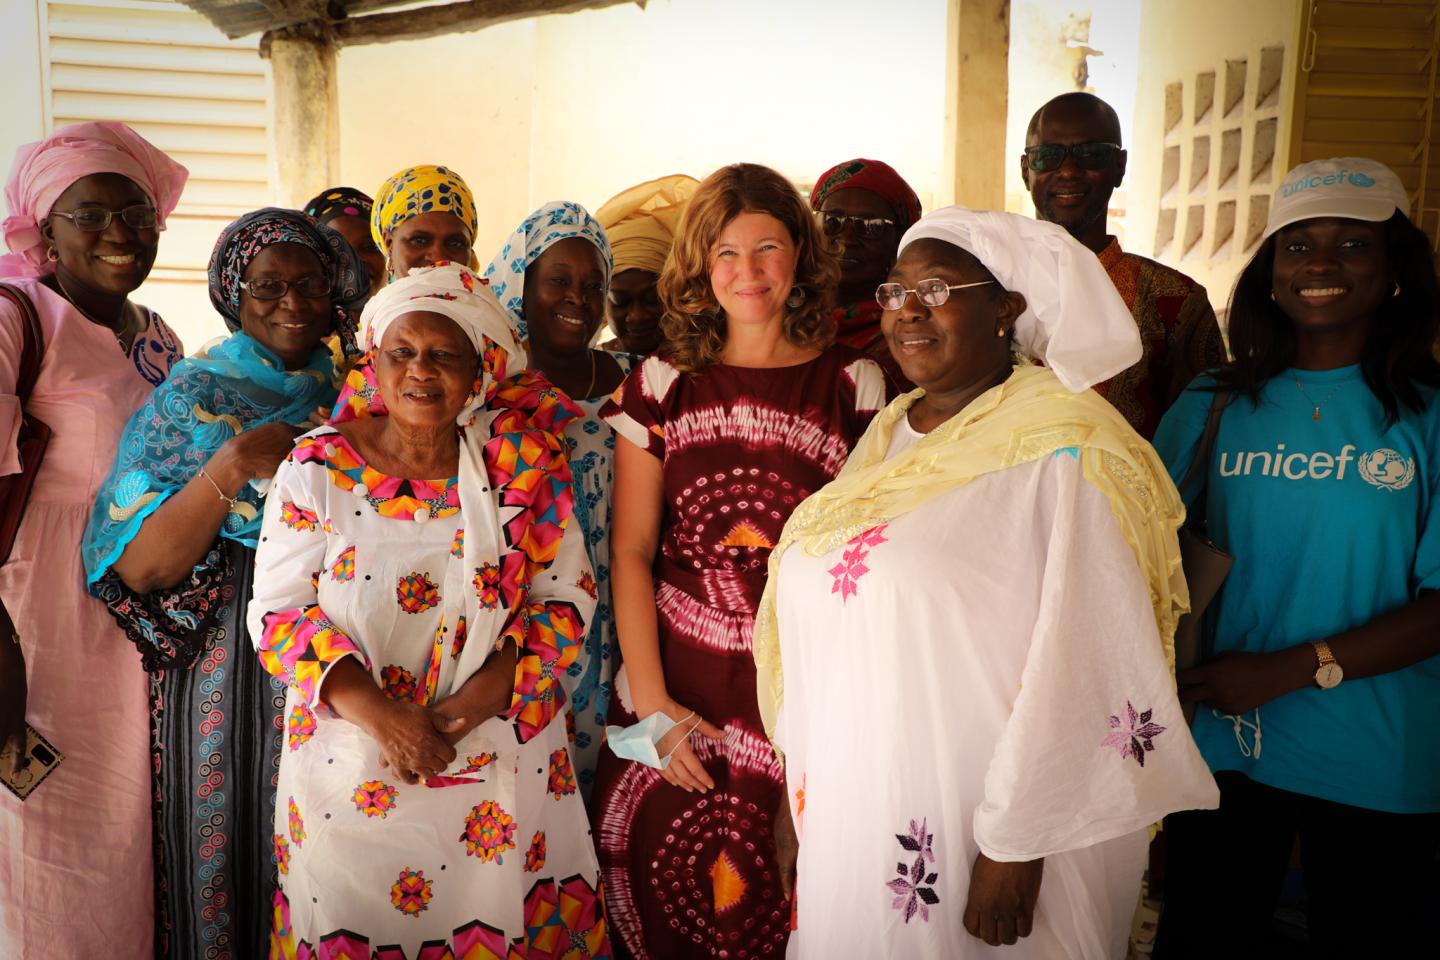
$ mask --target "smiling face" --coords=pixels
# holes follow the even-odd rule
[[[371,234],[368,220],[362,216],[339,215],[326,222],[325,226],[341,234],[352,247],[364,265],[370,282],[370,294],[374,296],[385,284],[385,255],[375,243]]]
[[[1031,194],[1039,219],[1058,224],[1083,242],[1086,234],[1104,236],[1109,202],[1114,190],[1121,184],[1125,171],[1126,153],[1119,151],[1098,170],[1082,169],[1072,156],[1067,155],[1059,169],[1043,172],[1032,170],[1025,157],[1021,158],[1022,176]],[[1119,143],[1121,134],[1118,124],[1099,102],[1079,97],[1059,99],[1043,108],[1037,118],[1035,128],[1027,137],[1027,147],[1042,144],[1072,145],[1097,142]]]
[[[437,262],[446,261],[469,264],[473,239],[465,225],[453,214],[437,211],[432,211],[417,215],[395,227],[389,238],[388,259],[396,279],[406,276],[414,268],[432,266]]]
[[[612,278],[606,300],[606,317],[627,351],[639,355],[647,355],[658,349],[662,338],[660,323],[663,312],[657,290],[658,278],[656,274],[635,267],[619,272]]]
[[[882,312],[881,328],[892,353],[907,378],[933,395],[959,390],[1011,365],[1009,331],[1024,308],[1024,298],[991,284],[950,291],[948,299],[937,308],[921,303],[917,295],[909,293],[900,309]],[[922,280],[936,278],[948,284],[965,284],[994,279],[972,255],[952,244],[929,238],[913,242],[905,248],[887,278],[909,290]]]
[[[784,224],[768,214],[748,212],[737,215],[726,224],[710,251],[708,268],[711,288],[729,323],[762,325],[783,320],[786,299],[792,288],[798,255],[796,244]]]
[[[526,269],[524,278],[523,309],[531,341],[537,351],[547,355],[564,355],[585,351],[604,317],[605,291],[605,273],[599,250],[583,237],[571,237],[557,242],[549,247]]]
[[[42,224],[42,237],[56,249],[66,285],[82,287],[107,296],[125,296],[140,286],[154,265],[158,248],[158,231],[154,229],[137,230],[129,226],[116,211],[138,204],[153,206],[153,202],[136,183],[121,174],[106,173],[85,176],[73,184],[53,203],[52,212],[73,213],[85,207],[112,211],[111,223],[103,231],[82,231],[66,218],[51,215]]]
[[[469,398],[478,370],[478,356],[468,337],[454,321],[443,315],[427,311],[416,311],[399,316],[386,330],[375,358],[375,366],[378,389],[396,426],[433,430],[453,423]]]
[[[239,318],[242,331],[280,357],[289,370],[303,368],[311,354],[330,330],[332,319],[330,296],[304,297],[294,285],[306,277],[326,278],[326,272],[313,251],[297,243],[276,243],[263,248],[245,269],[242,280],[249,282],[264,278],[283,279],[292,285],[279,300],[257,300],[242,288],[239,307]]]
[[[1276,232],[1272,290],[1277,306],[1295,325],[1297,336],[1354,331],[1367,334],[1380,306],[1395,286],[1394,274],[1387,256],[1384,224],[1340,218],[1321,218],[1302,221],[1282,228]]]
[[[898,225],[884,227],[876,237],[866,237],[861,226],[848,221],[839,235],[833,238],[839,251],[839,261],[842,273],[838,289],[840,302],[846,305],[870,299],[877,285],[883,282],[895,261],[900,235]],[[844,217],[895,220],[895,214],[889,203],[877,194],[864,188],[840,188],[827,195],[820,207],[821,212]]]

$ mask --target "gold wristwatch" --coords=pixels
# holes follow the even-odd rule
[[[1314,649],[1318,662],[1318,666],[1314,676],[1314,682],[1321,689],[1332,689],[1340,684],[1344,675],[1343,670],[1334,657],[1328,644],[1324,641],[1312,641],[1311,644]]]

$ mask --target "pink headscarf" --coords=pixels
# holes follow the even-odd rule
[[[76,181],[97,173],[119,173],[138,184],[156,206],[158,217],[157,229],[164,229],[165,218],[175,209],[189,172],[123,123],[101,120],[64,126],[40,141],[19,147],[4,189],[9,214],[3,222],[4,239],[12,254],[0,257],[0,277],[41,276],[54,269],[45,256],[45,245],[38,223],[48,216],[55,201]]]

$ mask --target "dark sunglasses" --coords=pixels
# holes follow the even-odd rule
[[[238,285],[256,300],[268,301],[281,299],[292,288],[301,296],[307,298],[318,298],[330,295],[332,287],[328,278],[311,274],[294,281],[288,281],[278,278],[261,278],[251,281],[240,281]]]
[[[1119,144],[1104,142],[1088,142],[1068,146],[1048,143],[1025,148],[1024,155],[1030,169],[1037,172],[1047,172],[1058,170],[1063,164],[1067,155],[1073,158],[1079,168],[1087,170],[1098,170],[1104,168],[1121,149]]]
[[[895,220],[887,218],[864,218],[816,211],[816,216],[823,233],[828,237],[840,236],[848,226],[856,228],[865,239],[879,239],[887,229],[896,226]]]
[[[114,215],[118,214],[124,223],[136,230],[154,229],[158,221],[157,211],[153,206],[146,204],[134,204],[117,211],[113,211],[96,207],[85,207],[72,212],[51,211],[50,215],[70,220],[77,229],[88,232],[98,232],[107,229],[111,224]]]

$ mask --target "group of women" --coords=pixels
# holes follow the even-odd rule
[[[1433,355],[1440,296],[1425,240],[1375,164],[1365,202],[1281,204],[1231,303],[1233,363],[1198,381],[1169,414],[1152,448],[1091,388],[1139,359],[1138,331],[1096,258],[1055,225],[951,206],[922,216],[914,191],[883,162],[850,160],[824,173],[807,202],[778,172],[750,163],[639,184],[597,210],[555,201],[529,215],[482,268],[474,195],[450,167],[406,167],[370,195],[335,187],[299,210],[257,209],[224,229],[210,258],[210,297],[231,335],[187,358],[161,318],[133,305],[186,172],[121,123],[85,123],[22,149],[9,174],[0,306],[0,476],[19,476],[22,416],[54,428],[0,581],[0,745],[23,744],[26,720],[65,757],[28,798],[0,796],[0,944],[6,956],[381,958],[1008,956],[1113,958],[1124,954],[1152,825],[1165,819],[1169,860],[1160,950],[1209,957],[1260,938],[1298,832],[1317,941],[1340,955],[1389,935],[1337,904],[1418,896],[1440,835],[1440,762],[1422,735],[1438,718],[1440,368]],[[1189,603],[1176,535],[1186,514],[1178,491],[1214,411],[1224,411],[1200,493],[1211,534],[1237,563],[1208,620],[1210,660],[1175,677],[1173,631]],[[21,390],[27,303],[44,331],[39,380]],[[1311,684],[1318,640],[1344,671],[1344,688]],[[1297,451],[1313,484],[1286,484]],[[1191,735],[1180,700],[1204,703]]]

